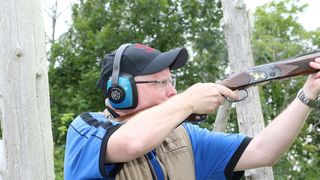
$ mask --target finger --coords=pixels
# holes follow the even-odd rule
[[[319,57],[315,59],[315,62],[320,63],[320,57]]]
[[[236,100],[240,99],[240,96],[236,93],[230,89],[224,86],[217,84],[216,85],[220,93],[221,94],[228,97]]]
[[[320,69],[320,62],[310,62],[310,64],[309,64],[312,68],[316,69]],[[316,60],[317,60],[317,59],[316,58]]]
[[[220,96],[216,99],[218,100],[218,105],[223,105],[225,101],[225,100],[224,96]]]
[[[320,71],[311,75],[313,79],[314,78],[316,79],[320,78]]]

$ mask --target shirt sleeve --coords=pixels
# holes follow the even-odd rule
[[[119,163],[113,164],[106,164],[105,159],[107,142],[109,138],[122,124],[114,124],[101,115],[100,114],[100,119],[98,113],[84,113],[79,116],[70,124],[67,135],[65,155],[64,166],[64,175],[66,180],[77,179],[97,179],[102,178],[109,179],[113,179],[117,172],[121,170],[123,164]]]
[[[206,129],[203,129],[196,125],[188,123],[184,123],[183,125],[189,135],[191,142],[194,155],[196,179],[240,179],[244,172],[233,172],[234,169],[237,163],[245,149],[251,140],[252,139],[244,135],[238,134],[230,134],[214,132],[211,132]]]

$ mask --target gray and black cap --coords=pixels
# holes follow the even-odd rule
[[[161,52],[157,50],[142,44],[133,44],[126,48],[122,55],[120,66],[120,73],[130,74],[134,77],[140,75],[146,75],[156,73],[161,71],[168,67],[170,70],[174,70],[180,68],[185,65],[188,59],[188,51],[184,48],[178,48],[165,52]],[[115,51],[106,55],[102,63],[102,67],[99,79],[97,85],[101,88],[106,92],[106,86],[107,82],[112,74],[113,68],[113,63],[115,55]]]

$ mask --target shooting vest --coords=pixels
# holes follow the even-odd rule
[[[166,180],[195,180],[194,160],[192,148],[190,140],[185,128],[180,125],[174,130],[165,139],[161,145],[156,149],[157,159],[161,166]],[[129,162],[124,163],[123,167],[120,171],[116,176],[115,180],[152,180],[156,179],[155,173],[147,157],[143,156]]]

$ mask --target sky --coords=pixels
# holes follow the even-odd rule
[[[310,5],[306,8],[306,9],[304,13],[300,14],[298,17],[298,22],[299,22],[303,25],[306,30],[314,30],[319,27],[320,27],[320,0],[300,0],[301,3]],[[61,13],[61,14],[57,20],[56,31],[56,38],[65,32],[66,32],[71,22],[71,3],[76,1],[74,0],[58,0],[58,12]],[[56,0],[42,0],[42,5],[44,10],[43,13],[46,32],[49,36],[52,33],[51,20],[47,12],[51,10],[50,9]],[[244,0],[248,9],[253,12],[257,6],[260,6],[266,3],[272,1],[270,0]]]

